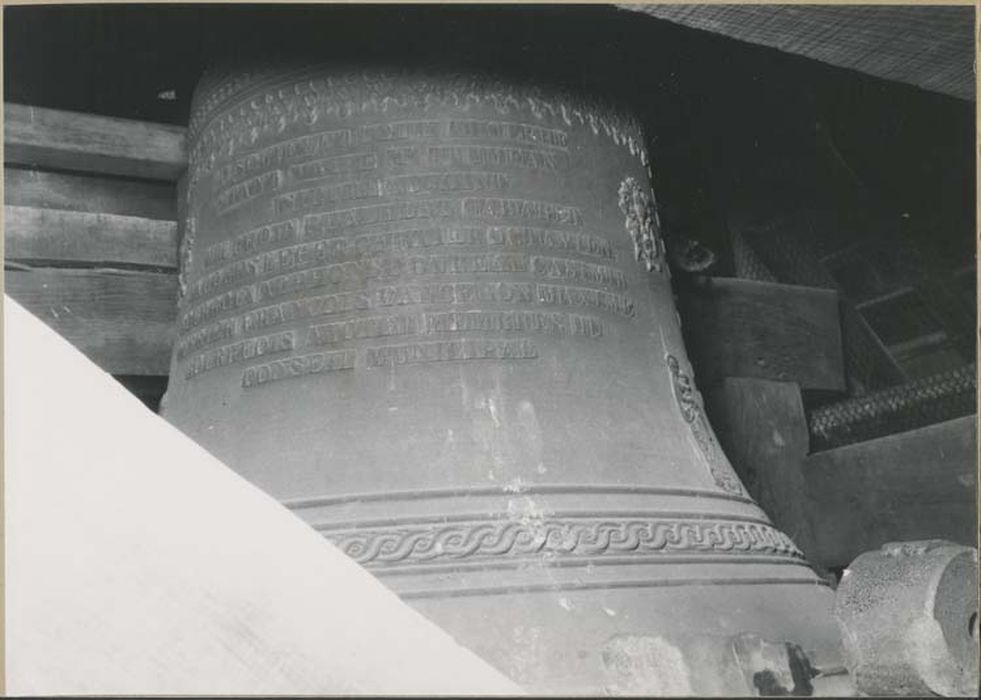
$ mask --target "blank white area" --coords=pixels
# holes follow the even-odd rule
[[[4,319],[7,693],[19,695],[78,694],[518,694],[518,687],[405,604],[378,581],[272,499],[255,488],[153,413],[63,339],[6,296]]]

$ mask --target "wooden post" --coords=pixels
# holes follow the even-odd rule
[[[707,413],[722,447],[751,495],[780,529],[789,535],[814,564],[814,537],[808,517],[806,485],[800,467],[808,453],[809,437],[800,391],[796,383],[753,378],[731,377],[721,381],[704,392]]]

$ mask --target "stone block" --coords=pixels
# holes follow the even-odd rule
[[[978,689],[978,550],[942,540],[925,541],[886,544],[880,550],[861,554],[845,572],[836,595],[836,617],[841,628],[847,664],[859,691],[867,695],[911,695],[976,696]]]

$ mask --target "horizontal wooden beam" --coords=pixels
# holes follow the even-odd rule
[[[861,552],[877,549],[885,542],[941,538],[976,547],[977,539],[977,414],[909,431],[813,454],[805,459],[802,468],[807,489],[810,531],[813,536],[813,549],[808,554],[827,567],[845,567]]]
[[[92,263],[110,266],[117,264],[138,265],[175,269],[177,265],[177,237],[176,222],[112,214],[82,212],[14,206],[4,206],[4,248],[6,260],[22,262]]]
[[[700,382],[706,386],[723,377],[753,377],[795,382],[806,388],[842,389],[843,385],[840,350],[832,292],[741,280],[714,280],[695,295],[688,295],[686,325],[689,348]],[[176,315],[176,276],[172,274],[42,268],[7,271],[8,293],[62,332],[107,371],[122,374],[167,374],[173,325]],[[6,207],[7,260],[69,260],[94,264],[130,263],[172,268],[175,264],[176,236],[173,223],[108,215]],[[101,340],[94,324],[109,334]]]
[[[4,169],[4,204],[17,206],[115,214],[163,220],[176,220],[176,188],[173,183],[129,179],[8,167]]]
[[[180,127],[8,103],[4,105],[4,129],[5,163],[136,177],[158,180],[176,181],[187,167],[185,129]]]
[[[6,293],[67,339],[104,370],[112,374],[159,375],[168,374],[176,319],[177,280],[174,274],[104,270],[37,269],[33,270],[6,270],[5,275]]]
[[[837,293],[831,290],[741,279],[701,277],[694,280],[679,292],[679,305],[687,347],[700,385],[707,386],[726,377],[747,377],[797,383],[803,389],[844,390],[845,380]]]

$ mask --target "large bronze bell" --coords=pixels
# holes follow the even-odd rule
[[[839,642],[831,616],[833,593],[748,496],[714,437],[692,379],[673,299],[642,131],[631,117],[579,97],[467,75],[271,65],[210,73],[198,87],[191,121],[182,249],[179,330],[163,415],[242,475],[273,495],[428,617],[529,690],[590,693],[610,690],[620,655],[634,648],[663,650],[655,665],[698,646],[691,641],[747,633],[799,643],[810,652],[833,654]],[[689,677],[691,693],[720,691],[708,667]]]

